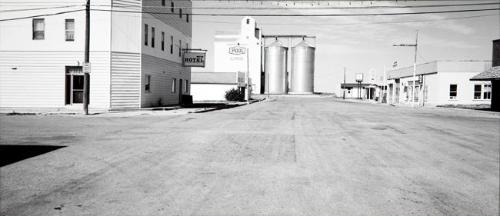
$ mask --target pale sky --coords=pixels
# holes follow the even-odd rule
[[[413,65],[414,48],[410,47],[395,47],[391,45],[398,43],[415,43],[415,30],[419,30],[418,64],[438,60],[491,60],[492,50],[492,40],[500,38],[500,11],[493,11],[458,13],[389,16],[339,17],[255,17],[258,27],[262,29],[264,35],[277,34],[301,34],[317,36],[315,71],[315,92],[338,92],[343,78],[343,68],[347,67],[347,82],[354,82],[355,73],[364,73],[367,77],[370,70],[375,72],[376,76],[382,76],[384,65],[389,71],[393,62],[397,60],[400,67]],[[297,7],[317,7],[318,2],[322,7],[329,6],[349,6],[349,2],[327,1],[314,1],[314,6],[310,2],[293,4],[289,1],[274,2],[243,2],[237,3],[225,1],[193,1],[193,13],[295,13],[307,14],[318,13],[373,13],[429,11],[440,10],[456,10],[500,7],[495,5],[475,7],[413,8],[381,9],[293,9]],[[213,39],[216,31],[238,31],[241,17],[193,16],[193,48],[209,49],[206,68],[192,70],[195,71],[213,71]],[[374,1],[371,5],[398,5],[461,4],[499,1],[489,1],[441,1],[379,2]],[[287,9],[271,10],[219,10],[195,9],[199,7],[278,7]],[[370,2],[353,1],[350,6],[369,6]]]

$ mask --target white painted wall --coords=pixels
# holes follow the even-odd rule
[[[191,92],[193,96],[193,100],[196,101],[225,101],[225,92],[231,89],[236,88],[237,88],[237,84],[192,84],[192,87]]]
[[[45,19],[45,38],[41,40],[32,40],[32,18],[0,22],[0,107],[65,107],[65,66],[75,66],[82,65],[84,58],[84,11],[80,11],[52,16],[40,16]],[[90,78],[90,108],[109,108],[110,94],[109,84],[110,80],[110,43],[111,25],[109,12],[91,11],[90,61],[92,62]],[[39,7],[57,7],[63,5],[75,5],[75,7],[54,9],[20,11],[14,12],[0,12],[0,19],[20,17],[64,11],[68,10],[83,9],[82,1],[73,0],[61,1],[36,0],[25,3],[13,0],[0,0],[1,10],[34,8]],[[75,41],[65,41],[65,19],[75,19]],[[93,4],[109,5],[111,0],[95,0]]]

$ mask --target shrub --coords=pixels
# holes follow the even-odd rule
[[[225,99],[229,101],[244,101],[244,91],[241,91],[238,89],[236,87],[225,92]]]

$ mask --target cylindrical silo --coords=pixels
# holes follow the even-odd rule
[[[282,45],[279,41],[275,41],[275,42],[271,44],[265,48],[265,75],[266,75],[265,79],[266,93],[275,94],[286,94],[286,76],[287,54],[287,48]]]
[[[292,53],[291,72],[291,89],[290,94],[312,94],[314,90],[314,68],[315,48],[311,46],[304,40],[292,48],[291,55]]]

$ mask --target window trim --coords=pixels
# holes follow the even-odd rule
[[[75,19],[73,18],[69,19],[65,19],[65,41],[71,42],[75,41]],[[73,29],[71,30],[72,31],[68,30],[68,21],[72,21],[73,25]],[[68,38],[68,32],[72,32],[72,38]]]
[[[484,85],[480,84],[474,84],[473,99],[476,100],[483,99],[482,96],[482,92],[483,88],[481,87]],[[479,91],[477,88],[475,87],[479,87]]]
[[[45,40],[45,18],[33,18],[32,21],[32,40]],[[35,30],[36,26],[35,25],[36,21],[40,21],[42,23],[43,29],[44,30],[38,31]],[[41,36],[39,39],[37,36],[36,32],[42,32]]]
[[[487,100],[491,100],[492,88],[492,84],[483,84],[483,88],[482,95],[483,99]],[[485,91],[485,90],[488,86],[489,90],[490,91]],[[488,97],[485,96],[488,95]]]

